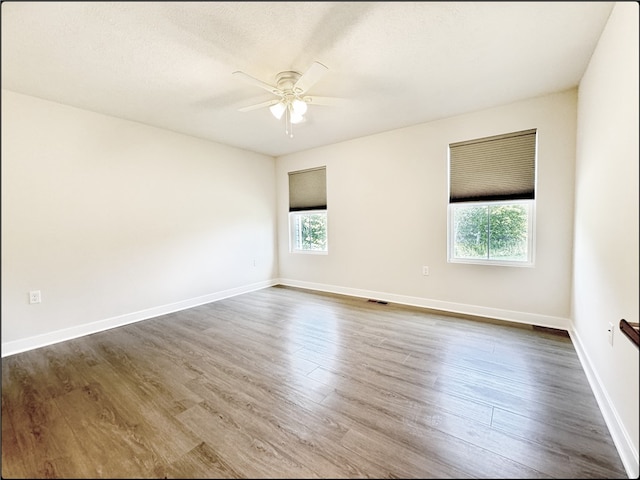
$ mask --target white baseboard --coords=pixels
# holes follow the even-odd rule
[[[289,286],[379,300],[455,313],[487,317],[502,320],[565,330],[569,330],[569,320],[564,318],[462,304],[367,290],[279,278],[256,283],[152,308],[48,333],[14,341],[3,342],[1,346],[1,356],[3,357],[91,334],[132,323],[204,304],[280,284]]]
[[[629,478],[638,478],[640,474],[640,470],[638,452],[634,449],[632,441],[619,416],[616,409],[602,383],[587,353],[579,336],[572,327],[569,331],[571,339],[595,397],[601,412],[607,425],[626,472]]]
[[[265,288],[278,284],[277,280],[268,280],[213,293],[198,297],[122,315],[86,324],[76,326],[10,342],[3,342],[1,348],[3,357],[38,348],[117,327],[194,307],[208,303]]]
[[[570,320],[566,318],[486,307],[442,301],[424,298],[374,291],[288,279],[280,278],[278,284],[307,289],[391,302],[411,306],[427,308],[446,312],[485,317],[493,319],[557,329],[568,330],[570,326]]]

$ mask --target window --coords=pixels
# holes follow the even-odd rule
[[[289,207],[290,251],[296,253],[317,253],[324,254],[328,253],[327,236],[327,212],[326,189],[326,167],[321,167],[308,170],[289,172]]]
[[[292,251],[316,252],[318,253],[327,252],[327,218],[326,211],[306,211],[304,212],[290,212],[290,219],[292,234],[291,239]]]
[[[533,266],[534,250],[536,129],[524,131],[452,144],[449,149],[449,195],[448,258],[450,262],[476,263]]]
[[[531,217],[532,203],[525,201],[513,202],[463,203],[452,205],[450,214],[452,235],[451,252],[451,261],[462,260],[466,261],[471,260],[487,262],[519,262],[530,263],[530,254],[532,247]]]

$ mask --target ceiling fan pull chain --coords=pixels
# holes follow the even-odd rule
[[[286,123],[285,128],[286,134],[288,134],[290,138],[293,138],[293,133],[292,128],[293,130],[291,119],[291,113],[290,115],[291,105],[289,104],[288,103],[287,108],[285,114],[286,114],[285,121]]]
[[[289,114],[288,107],[285,111],[285,132],[288,136],[289,134]]]

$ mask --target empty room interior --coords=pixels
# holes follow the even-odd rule
[[[635,2],[51,2],[6,1],[1,4],[1,218],[2,478],[639,478],[639,4]]]

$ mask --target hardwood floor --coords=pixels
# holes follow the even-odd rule
[[[358,478],[628,478],[571,342],[568,336],[528,327],[456,317],[422,309],[277,286],[8,357],[2,360],[2,478]]]

